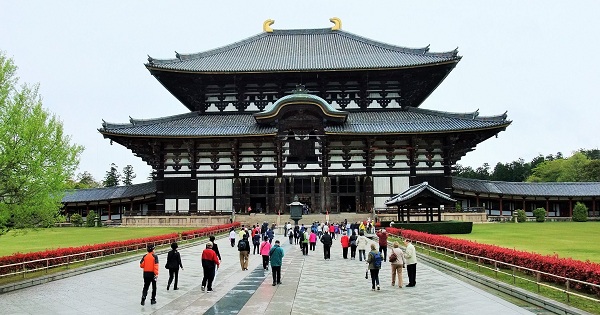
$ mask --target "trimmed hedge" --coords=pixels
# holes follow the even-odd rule
[[[150,237],[96,244],[77,247],[60,248],[56,249],[27,253],[16,253],[9,256],[0,257],[0,275],[7,274],[23,270],[23,267],[28,270],[40,268],[56,266],[101,256],[143,249],[149,244],[160,245],[167,245],[172,243],[181,239],[190,239],[212,235],[218,231],[240,226],[239,221],[234,223],[208,227],[189,231],[182,232],[181,234],[173,233]]]
[[[468,254],[487,258],[559,276],[578,280],[595,284],[600,284],[600,264],[587,261],[584,262],[570,258],[560,258],[556,255],[544,255],[500,247],[494,245],[482,244],[471,241],[451,238],[446,236],[435,235],[414,231],[389,228],[388,233],[392,235],[400,236],[411,239],[414,241],[447,248]],[[572,282],[569,287],[600,296],[600,291],[595,287],[586,285],[576,282]],[[565,285],[565,279],[542,275],[541,279],[545,281],[556,283],[560,285]],[[487,263],[484,259],[483,263]]]
[[[393,227],[396,228],[416,231],[423,232],[431,234],[470,234],[472,231],[473,222],[451,221],[443,221],[441,222],[433,222],[411,223],[394,223]]]

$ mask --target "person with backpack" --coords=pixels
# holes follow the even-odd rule
[[[301,235],[301,246],[303,254],[304,255],[308,255],[309,243],[309,235],[308,231],[304,231]]]
[[[288,235],[290,245],[294,244],[293,243],[294,236],[294,232],[290,227],[287,231],[287,237]]]
[[[159,271],[159,265],[158,256],[154,252],[154,245],[150,244],[147,247],[147,253],[140,261],[140,266],[143,270],[143,277],[144,283],[141,300],[141,305],[144,305],[147,296],[148,290],[150,285],[152,285],[151,304],[156,304],[156,282],[158,277]]]
[[[321,238],[321,243],[323,243],[324,255],[324,259],[326,260],[330,260],[330,251],[332,244],[332,237],[329,232],[324,232],[323,236]]]
[[[284,252],[280,245],[279,240],[276,240],[274,246],[270,249],[269,254],[272,269],[273,285],[274,286],[278,284],[282,284],[281,281],[281,272],[282,260],[284,256]]]
[[[261,235],[258,233],[254,233],[253,238],[252,236],[253,248],[253,255],[257,253],[260,254],[261,254],[259,248],[261,239]]]
[[[180,268],[183,270],[180,254],[177,250],[178,244],[175,242],[171,244],[172,250],[168,252],[166,266],[165,266],[169,271],[169,277],[167,286],[167,290],[169,290],[171,284],[174,279],[174,285],[173,289],[178,291],[178,273]]]
[[[248,239],[248,235],[244,233],[243,237],[238,241],[237,249],[238,247],[240,263],[242,270],[248,270],[250,246]]]
[[[372,286],[372,291],[380,290],[379,271],[381,267],[382,259],[381,254],[377,251],[376,246],[373,242],[370,246],[371,251],[369,252],[367,260],[369,270],[371,278]]]
[[[352,231],[351,235],[349,239],[350,249],[351,256],[351,260],[355,260],[357,246],[357,242],[358,236],[357,238],[356,232]]]

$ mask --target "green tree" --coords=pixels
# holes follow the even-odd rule
[[[133,170],[133,166],[131,165],[127,165],[127,166],[123,168],[123,184],[127,186],[130,185],[132,185],[132,180],[137,177]]]
[[[586,222],[588,218],[588,209],[586,205],[580,202],[577,202],[573,210],[573,213],[572,220],[576,222]]]
[[[85,171],[82,173],[78,173],[75,179],[68,180],[67,184],[67,188],[70,189],[80,189],[97,188],[102,187],[102,184],[96,181],[92,175],[89,172]]]
[[[67,181],[71,178],[79,162],[79,156],[83,149],[82,146],[71,144],[70,137],[64,134],[62,122],[42,107],[42,98],[38,91],[39,85],[19,85],[16,73],[17,68],[12,59],[0,51],[0,234],[15,228],[52,226],[58,218]]]
[[[71,214],[70,221],[74,226],[78,227],[82,226],[83,222],[83,220],[82,216],[76,213],[72,215]]]
[[[104,179],[103,182],[104,187],[114,187],[119,185],[121,177],[121,175],[118,171],[117,166],[113,163],[111,163],[111,167],[109,171],[107,171]]]
[[[527,218],[526,212],[524,210],[518,209],[517,211],[516,209],[517,218],[517,222],[522,223],[522,222],[526,222]]]
[[[533,211],[533,215],[535,216],[536,220],[536,222],[545,222],[546,210],[543,208],[538,208]]]
[[[86,218],[86,226],[89,227],[94,227],[95,225],[96,218],[98,217],[95,212],[94,210],[90,210],[87,215]]]

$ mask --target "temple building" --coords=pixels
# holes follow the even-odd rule
[[[262,33],[219,48],[192,54],[177,53],[173,59],[148,58],[146,69],[190,112],[156,119],[131,119],[126,123],[103,123],[99,131],[106,138],[129,149],[153,168],[155,190],[149,189],[143,195],[153,197],[144,214],[188,214],[223,211],[276,213],[289,211],[287,206],[296,195],[312,213],[369,212],[376,207],[384,207],[385,200],[411,186],[424,182],[447,194],[453,195],[452,170],[454,165],[478,144],[506,129],[511,124],[506,115],[482,116],[478,112],[458,113],[419,108],[461,60],[457,50],[433,53],[427,48],[408,48],[384,43],[344,31],[338,18],[332,18],[333,27],[322,29],[273,30],[271,20],[265,21]]]

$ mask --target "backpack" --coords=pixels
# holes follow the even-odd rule
[[[357,244],[356,239],[352,239],[350,242],[351,247],[352,246],[356,246]]]
[[[246,249],[246,241],[243,239],[239,241],[237,247],[239,252],[240,251],[245,251]]]
[[[382,260],[381,254],[378,252],[374,252],[373,254],[372,252],[373,258],[373,263],[375,268],[381,268],[381,264]]]

